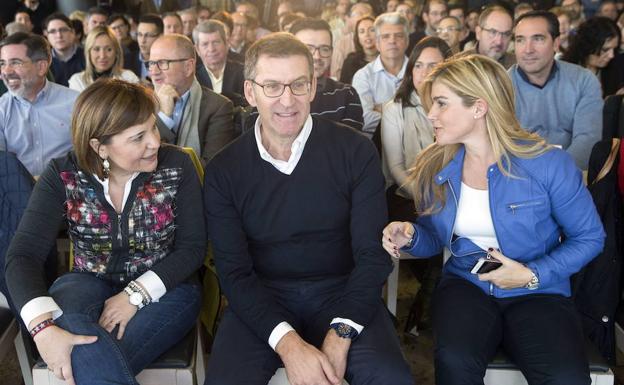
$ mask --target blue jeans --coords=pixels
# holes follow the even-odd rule
[[[123,384],[138,385],[135,375],[184,337],[196,322],[200,307],[200,286],[184,283],[168,291],[163,297],[138,311],[128,324],[121,340],[116,339],[117,327],[110,334],[97,323],[106,300],[124,289],[105,280],[86,273],[68,273],[57,279],[48,291],[63,311],[63,315],[56,320],[57,325],[73,334],[98,336],[98,341],[92,344],[74,346],[71,356],[73,374],[77,384],[102,385]]]

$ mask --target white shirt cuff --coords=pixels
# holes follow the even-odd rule
[[[284,335],[285,335],[289,332],[295,330],[288,322],[284,321],[276,326],[270,334],[268,342],[272,349],[275,350],[277,345]]]
[[[45,296],[43,297],[37,297],[32,299],[25,304],[20,311],[20,315],[26,326],[28,328],[33,319],[34,319],[45,313],[52,312],[52,318],[56,319],[61,316],[63,312],[53,298],[49,296]]]
[[[140,283],[150,296],[153,302],[157,302],[167,291],[166,287],[158,275],[152,271],[148,270],[135,280]]]
[[[175,122],[174,120],[165,114],[161,111],[159,113],[158,111],[158,116],[161,120],[170,130],[173,129]]]
[[[352,327],[360,334],[364,328],[363,326],[349,319],[347,319],[336,317],[330,322],[330,326],[332,324],[339,323],[343,323],[348,325]]]

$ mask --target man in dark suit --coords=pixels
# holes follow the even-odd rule
[[[226,27],[222,22],[215,20],[210,20],[200,23],[193,31],[193,39],[199,58],[197,62],[197,78],[200,84],[222,95],[227,97],[237,106],[246,105],[243,95],[243,88],[244,80],[242,64],[228,59],[228,53],[229,47],[226,36]]]
[[[194,149],[205,166],[212,157],[223,147],[235,138],[236,134],[233,128],[233,105],[228,99],[215,93],[199,84],[195,77],[195,51],[192,42],[185,36],[177,34],[160,36],[152,45],[150,51],[150,59],[147,63],[149,71],[160,105],[160,109],[157,119],[157,125],[163,141]]]

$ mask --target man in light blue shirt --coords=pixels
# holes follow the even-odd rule
[[[70,128],[72,109],[78,93],[66,87],[47,81],[46,76],[51,60],[50,46],[44,38],[38,35],[22,33],[17,33],[4,39],[0,44],[0,71],[2,79],[8,90],[0,99],[0,149],[15,153],[19,159],[33,176],[40,175],[50,160],[63,155],[72,148]]]
[[[379,55],[375,60],[359,70],[354,75],[352,84],[360,96],[363,112],[364,124],[363,131],[371,137],[380,121],[382,105],[393,97],[403,78],[408,59],[405,54],[408,43],[408,21],[398,13],[386,13],[377,17],[374,24],[377,44]]]

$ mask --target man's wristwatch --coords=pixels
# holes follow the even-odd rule
[[[356,329],[346,323],[338,322],[339,323],[334,323],[330,325],[330,328],[334,330],[339,337],[343,338],[347,338],[352,340],[356,338],[358,335],[358,333]]]
[[[539,288],[539,279],[536,274],[532,271],[532,277],[530,281],[526,284],[525,288],[529,290],[535,290]]]

